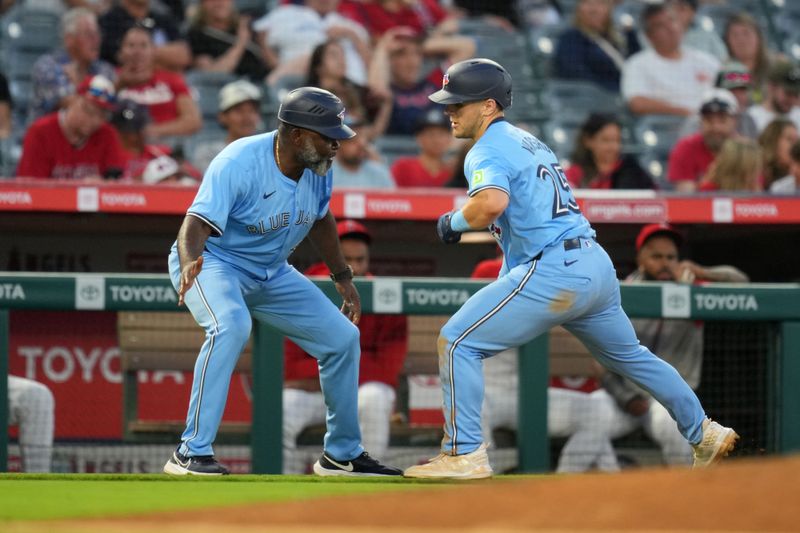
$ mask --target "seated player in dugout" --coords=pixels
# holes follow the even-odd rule
[[[584,409],[587,414],[579,423],[578,429],[565,445],[561,454],[561,464],[567,465],[561,472],[584,472],[593,467],[606,471],[619,471],[621,467],[615,454],[608,454],[612,440],[623,436],[640,427],[660,448],[664,465],[687,466],[692,463],[692,449],[667,410],[648,393],[630,380],[612,371],[603,372],[600,365],[602,389],[591,394],[591,403]],[[647,224],[640,231],[635,241],[637,269],[625,279],[629,284],[647,281],[674,282],[687,284],[713,282],[747,283],[750,278],[736,267],[726,265],[702,266],[688,259],[680,260],[679,250],[685,237],[670,224]],[[639,342],[675,368],[680,375],[694,391],[700,386],[704,344],[704,325],[702,321],[684,319],[638,318],[631,321]],[[595,462],[597,457],[604,458],[602,462]]]
[[[395,402],[398,379],[406,357],[408,345],[408,328],[406,315],[393,315],[363,314],[359,323],[361,354],[359,369],[358,414],[363,446],[378,459],[385,460],[389,442],[390,424]],[[308,426],[324,423],[326,411],[320,384],[317,360],[287,339],[284,349],[285,356],[283,410],[284,474],[306,473],[308,465],[303,464],[302,455],[297,453],[297,437]],[[365,225],[353,220],[342,220],[337,223],[337,231],[345,260],[352,268],[355,276],[371,277],[369,270],[369,250],[372,238]],[[310,276],[329,276],[331,270],[321,261],[309,267],[304,273]]]

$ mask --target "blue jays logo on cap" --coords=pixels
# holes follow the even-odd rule
[[[442,88],[446,88],[449,83],[449,74],[447,73],[446,72],[443,76],[442,84]]]
[[[344,107],[342,109],[337,115],[340,121],[340,125],[344,123],[344,118],[346,110]]]

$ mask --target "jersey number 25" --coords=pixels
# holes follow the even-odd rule
[[[547,181],[551,181],[553,185],[553,202],[552,215],[554,219],[571,213],[580,213],[579,207],[571,192],[571,188],[562,168],[558,164],[554,164],[550,167],[540,164],[537,170],[537,176],[541,179]],[[566,202],[562,195],[562,191],[566,196]]]

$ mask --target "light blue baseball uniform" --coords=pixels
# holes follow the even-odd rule
[[[358,368],[360,353],[358,330],[314,284],[287,263],[288,254],[304,239],[315,222],[327,215],[332,187],[332,172],[320,177],[307,168],[299,180],[295,181],[283,175],[275,162],[273,149],[276,131],[235,141],[219,153],[210,164],[195,199],[186,213],[207,223],[213,230],[203,253],[204,267],[185,296],[186,305],[207,334],[195,367],[186,427],[179,452],[187,456],[213,455],[212,445],[224,411],[230,378],[238,358],[250,335],[252,316],[269,324],[284,333],[305,351],[318,359],[321,383],[328,409],[324,448],[333,458],[350,459],[363,453],[357,415]],[[179,257],[174,243],[169,259],[170,276],[177,291],[180,278]]]
[[[498,279],[472,296],[442,329],[440,343],[440,373],[444,397],[445,433],[442,451],[452,455],[468,453],[478,448],[482,441],[480,418],[483,395],[482,359],[509,348],[522,345],[557,325],[562,325],[583,342],[594,356],[606,367],[629,378],[649,392],[668,409],[689,443],[701,441],[704,412],[695,394],[674,368],[640,345],[630,322],[621,306],[618,280],[610,258],[594,238],[595,232],[583,216],[555,155],[546,145],[530,134],[499,118],[490,125],[467,155],[464,166],[471,196],[487,188],[499,189],[509,194],[509,206],[489,228],[504,252],[504,264]]]

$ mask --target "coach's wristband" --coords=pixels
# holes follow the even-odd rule
[[[345,270],[338,273],[330,273],[331,280],[335,282],[339,282],[353,279],[354,276],[352,268],[349,264]]]
[[[457,210],[451,217],[450,221],[450,225],[453,230],[459,232],[463,232],[468,231],[472,229],[466,220],[461,210]]]

